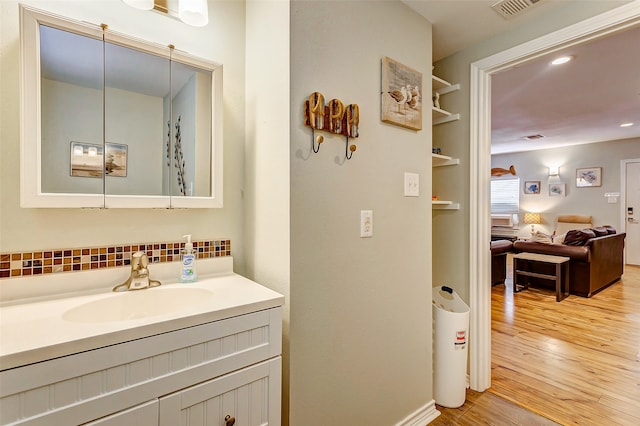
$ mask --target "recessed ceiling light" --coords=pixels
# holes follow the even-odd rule
[[[572,60],[574,58],[571,56],[564,56],[556,59],[551,62],[552,65],[559,65],[564,64]]]
[[[522,137],[522,139],[529,141],[540,139],[545,137],[544,136],[540,134],[536,134],[534,135],[530,135]]]
[[[634,123],[630,122],[626,122],[628,123],[624,123],[619,126],[621,127],[629,127],[634,125]]]

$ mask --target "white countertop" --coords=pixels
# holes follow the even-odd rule
[[[3,370],[144,337],[280,306],[284,303],[284,297],[280,294],[228,270],[189,284],[177,283],[164,284],[160,287],[135,291],[139,296],[157,289],[200,288],[213,292],[213,296],[209,301],[179,310],[143,318],[114,321],[88,322],[68,321],[63,316],[68,310],[100,299],[125,296],[129,293],[114,293],[110,291],[45,300],[30,299],[26,303],[14,302],[0,307],[0,369]],[[74,280],[73,274],[69,274],[67,279]]]

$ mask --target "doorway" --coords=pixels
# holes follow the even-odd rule
[[[633,2],[579,23],[499,53],[471,64],[470,129],[470,196],[469,200],[470,212],[470,281],[470,302],[471,308],[470,335],[475,337],[470,340],[470,385],[473,390],[484,391],[491,386],[491,288],[489,284],[490,268],[490,252],[484,248],[489,246],[490,215],[488,207],[490,180],[488,171],[491,167],[490,145],[491,141],[491,96],[490,83],[491,75],[508,68],[553,52],[565,47],[581,43],[632,27],[640,23],[640,2]]]
[[[621,187],[622,191],[621,196],[622,200],[621,207],[621,227],[623,231],[627,233],[625,244],[625,264],[640,265],[640,159],[621,160]]]

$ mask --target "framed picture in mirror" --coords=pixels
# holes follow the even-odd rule
[[[70,144],[70,175],[76,177],[95,177],[99,178],[103,177],[103,146],[98,144],[93,144],[77,142],[72,141]]]
[[[117,177],[127,177],[127,158],[128,148],[126,144],[106,143],[105,170],[106,175]]]
[[[106,175],[116,177],[127,177],[127,158],[128,148],[126,144],[106,143],[104,150],[102,145],[77,142],[71,141],[70,170],[70,175],[76,177],[95,177],[100,178]],[[102,154],[106,152],[106,155]]]

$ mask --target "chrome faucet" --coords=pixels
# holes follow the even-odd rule
[[[132,254],[131,265],[131,273],[129,277],[125,282],[114,287],[113,290],[115,292],[131,290],[137,290],[144,289],[161,285],[160,281],[149,279],[149,271],[147,268],[149,261],[147,254],[141,251]]]

